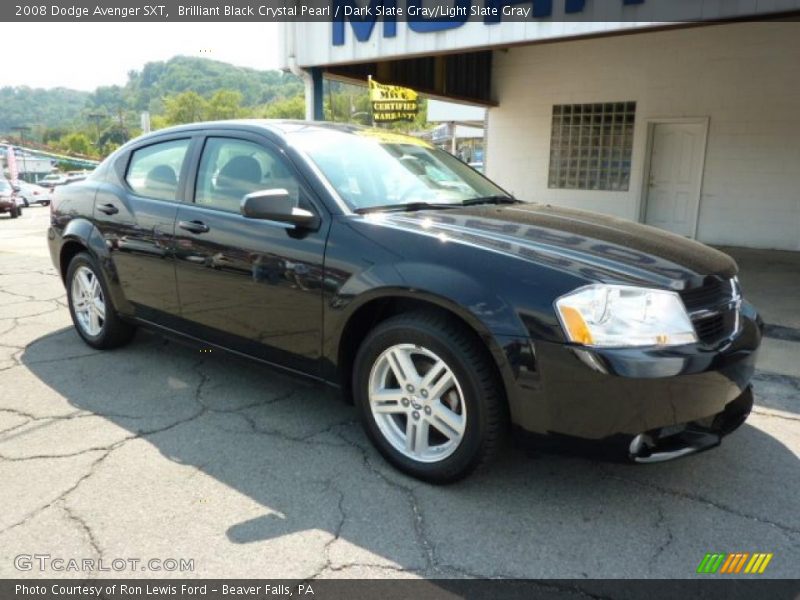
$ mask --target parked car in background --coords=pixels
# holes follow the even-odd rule
[[[79,335],[93,348],[108,349],[130,342],[138,325],[176,334],[339,386],[356,405],[370,440],[393,465],[417,478],[437,482],[455,481],[491,459],[512,426],[529,433],[605,441],[633,462],[659,462],[711,448],[745,421],[753,405],[752,378],[763,325],[754,307],[742,298],[735,261],[719,251],[668,232],[608,216],[520,201],[451,155],[416,138],[351,125],[289,121],[231,121],[163,129],[128,143],[105,160],[86,181],[56,189],[48,235],[51,256],[65,284],[71,317]]]
[[[47,175],[36,183],[42,187],[51,188],[68,183],[68,179],[66,175],[62,173],[52,173]]]
[[[70,183],[85,180],[92,171],[69,171],[66,175],[66,183]]]
[[[92,171],[85,170],[83,171],[69,171],[65,173],[50,173],[36,183],[41,186],[52,189],[58,186],[65,185],[70,183],[85,180],[90,175]]]
[[[0,213],[9,213],[11,218],[16,218],[22,214],[22,207],[14,189],[10,183],[4,179],[0,179]]]
[[[39,204],[46,206],[50,204],[51,194],[51,190],[45,187],[35,184],[28,183],[20,180],[17,185],[17,196],[22,199],[25,207],[27,207],[33,204]]]

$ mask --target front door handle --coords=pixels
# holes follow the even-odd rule
[[[209,231],[211,229],[206,224],[200,221],[179,221],[178,225],[182,229],[195,233],[204,233]]]
[[[118,214],[119,210],[117,207],[110,203],[98,206],[98,210],[108,215]]]

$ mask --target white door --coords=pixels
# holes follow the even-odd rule
[[[653,126],[652,133],[649,179],[647,183],[645,219],[645,223],[691,238],[695,236],[704,164],[705,146],[707,122],[679,122],[657,123]]]

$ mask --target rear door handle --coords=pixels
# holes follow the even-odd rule
[[[204,233],[209,231],[211,229],[206,224],[200,221],[179,221],[178,225],[182,229],[195,233]]]
[[[108,215],[118,214],[119,209],[112,204],[105,204],[97,207],[98,210]]]

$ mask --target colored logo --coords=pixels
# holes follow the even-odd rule
[[[748,553],[707,553],[698,566],[696,572],[699,574],[763,574],[773,557],[773,553]]]

